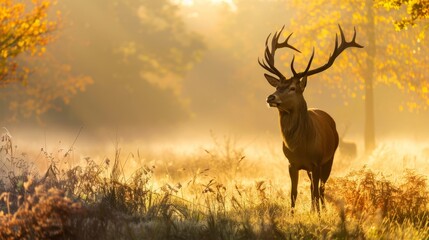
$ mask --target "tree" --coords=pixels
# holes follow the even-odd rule
[[[57,36],[58,27],[61,11],[56,11],[56,18],[52,16],[52,5],[56,4],[51,0],[43,0],[21,1],[5,0],[0,3],[0,100],[1,120],[15,121],[21,116],[28,118],[34,116],[39,122],[42,115],[52,109],[60,109],[61,103],[68,103],[72,97],[80,91],[84,91],[87,85],[92,83],[92,79],[87,76],[82,76],[72,72],[70,65],[59,61],[47,48]],[[18,82],[22,84],[11,84]]]
[[[399,11],[402,13],[407,12],[400,15],[407,15],[405,16],[401,16],[397,18],[394,22],[395,26],[400,30],[405,29],[409,26],[415,26],[418,22],[422,22],[425,20],[429,19],[429,1],[425,0],[375,0],[376,4],[385,8],[388,10],[394,10]],[[428,26],[426,20],[426,29]]]
[[[428,60],[426,44],[420,44],[421,40],[416,38],[415,30],[398,33],[388,26],[393,20],[394,16],[379,8],[374,8],[372,0],[362,1],[327,1],[323,0],[304,5],[296,1],[294,6],[299,12],[306,13],[301,15],[292,22],[291,28],[296,30],[296,40],[301,44],[298,48],[304,50],[302,56],[297,56],[296,62],[300,62],[298,57],[309,57],[313,46],[318,50],[313,66],[321,65],[327,58],[332,48],[333,40],[332,33],[339,31],[336,25],[340,23],[345,31],[350,32],[356,25],[357,33],[357,41],[366,47],[362,50],[354,50],[342,56],[335,62],[336,67],[329,69],[329,76],[323,73],[319,76],[323,81],[336,88],[346,98],[355,98],[360,96],[365,102],[365,150],[370,153],[375,147],[375,140],[373,88],[379,84],[383,84],[396,87],[404,93],[410,94],[410,101],[405,103],[410,111],[427,110],[429,103],[428,90],[429,84],[426,66]],[[307,61],[300,59],[303,63]],[[350,88],[346,86],[355,86]]]
[[[19,69],[16,58],[24,53],[30,52],[33,56],[37,54],[41,55],[46,51],[45,47],[53,38],[52,32],[57,28],[57,22],[49,20],[47,13],[49,7],[52,3],[48,0],[32,0],[33,8],[29,10],[27,9],[28,5],[24,3],[11,0],[5,0],[0,2],[0,88],[18,80],[25,81],[29,71],[27,68]]]

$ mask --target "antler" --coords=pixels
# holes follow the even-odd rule
[[[284,42],[280,43],[279,44],[278,40],[284,28],[284,25],[280,31],[275,33],[272,39],[271,47],[271,51],[269,50],[268,43],[271,34],[266,38],[265,58],[262,62],[258,59],[259,64],[265,69],[270,72],[278,76],[280,80],[285,80],[289,80],[293,78],[301,78],[305,76],[315,75],[313,74],[319,73],[331,67],[337,57],[346,49],[350,47],[362,48],[364,47],[356,42],[356,28],[354,28],[354,34],[352,40],[348,42],[346,40],[342,29],[340,25],[339,26],[341,41],[339,46],[338,43],[338,35],[336,34],[334,51],[330,56],[328,62],[322,66],[318,68],[310,70],[310,68],[315,52],[314,48],[311,56],[307,66],[304,72],[297,73],[294,67],[294,62],[295,56],[293,56],[291,63],[291,70],[294,76],[289,79],[286,79],[281,73],[274,65],[274,61],[275,51],[279,48],[290,48],[300,53],[300,51],[287,43],[289,39],[293,33],[288,36]]]
[[[258,58],[258,63],[265,69],[271,73],[274,74],[279,77],[280,80],[286,80],[286,79],[282,73],[276,68],[274,64],[275,58],[275,51],[279,48],[289,48],[294,50],[298,52],[300,52],[300,51],[288,43],[288,41],[292,35],[294,33],[292,33],[288,36],[284,42],[279,43],[278,41],[285,26],[283,26],[279,32],[276,32],[272,38],[271,45],[271,52],[268,46],[268,42],[271,35],[270,33],[267,38],[265,44],[266,45],[265,52],[264,60],[262,62]],[[291,67],[293,72],[296,72],[293,68],[293,59],[292,62]]]
[[[317,73],[319,73],[331,67],[337,57],[346,49],[350,47],[363,48],[363,46],[355,42],[356,36],[356,28],[354,28],[354,34],[352,40],[349,42],[346,41],[343,31],[340,25],[337,26],[339,26],[341,41],[340,45],[338,47],[338,35],[336,34],[334,51],[333,52],[330,56],[328,62],[322,66],[318,68],[308,71],[308,66],[307,69],[302,73],[300,73],[298,77],[303,77],[304,75],[308,76],[313,75]],[[311,58],[310,60],[310,64],[314,54],[314,50],[313,48],[313,53]],[[294,72],[294,76],[297,75]]]

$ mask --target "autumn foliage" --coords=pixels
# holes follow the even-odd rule
[[[394,21],[395,26],[399,30],[407,29],[410,26],[414,26],[420,23],[425,24],[424,21],[426,20],[426,28],[429,26],[427,22],[429,18],[429,1],[425,0],[376,0],[377,5],[382,6],[388,10],[392,10],[399,11],[403,14]]]
[[[0,88],[13,81],[24,80],[29,71],[27,68],[19,69],[15,60],[20,54],[28,52],[33,55],[39,54],[40,55],[46,51],[45,47],[53,38],[52,31],[57,28],[58,22],[54,20],[49,20],[47,12],[52,2],[47,0],[31,0],[32,4],[26,4],[22,2],[11,0],[3,0],[0,4]]]
[[[70,102],[71,98],[80,92],[85,91],[86,86],[93,83],[93,79],[88,76],[74,73],[70,64],[59,60],[57,56],[47,49],[48,45],[57,38],[60,25],[61,12],[51,8],[57,3],[52,0],[37,0],[27,1],[5,0],[0,2],[0,99],[7,108],[2,109],[5,114],[1,119],[8,121],[18,121],[18,119],[34,117],[38,122],[42,123],[41,116],[51,110],[61,110],[61,106]]]

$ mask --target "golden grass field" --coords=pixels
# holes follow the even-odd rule
[[[124,152],[119,145],[107,157],[79,157],[71,147],[48,152],[42,148],[37,155],[25,154],[4,134],[1,139],[0,152],[1,175],[0,190],[0,239],[210,239],[429,239],[428,217],[429,199],[426,171],[429,158],[428,149],[422,144],[418,146],[409,142],[392,142],[380,143],[378,148],[370,155],[351,158],[337,154],[332,174],[327,184],[327,208],[319,215],[310,210],[310,184],[304,171],[300,175],[299,190],[295,215],[290,214],[290,183],[287,171],[287,161],[277,148],[266,147],[258,152],[250,147],[244,148],[231,138],[214,139],[212,145],[205,147],[195,147],[194,151],[178,152],[168,148],[155,151],[149,149]],[[41,161],[44,167],[37,166]]]

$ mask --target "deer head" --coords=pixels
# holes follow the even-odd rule
[[[278,48],[288,48],[300,53],[300,51],[288,43],[292,33],[286,38],[284,42],[279,42],[279,39],[285,26],[279,31],[274,34],[271,40],[271,51],[268,44],[271,34],[267,37],[264,60],[262,61],[258,59],[259,64],[267,71],[275,76],[268,74],[264,74],[265,77],[270,85],[276,88],[275,92],[267,97],[267,102],[270,107],[276,107],[281,111],[288,112],[292,111],[301,104],[305,104],[305,101],[302,95],[307,84],[307,78],[312,75],[319,73],[329,68],[334,62],[337,57],[347,48],[352,47],[362,48],[362,46],[355,42],[356,34],[356,29],[354,29],[354,34],[352,40],[349,42],[346,41],[345,37],[340,25],[339,26],[341,42],[342,43],[338,44],[338,36],[336,34],[334,51],[329,58],[327,63],[317,68],[309,70],[314,56],[314,47],[312,54],[305,70],[301,72],[297,72],[294,67],[294,62],[295,56],[293,56],[290,66],[293,76],[287,78],[274,66],[275,58],[275,53]]]

